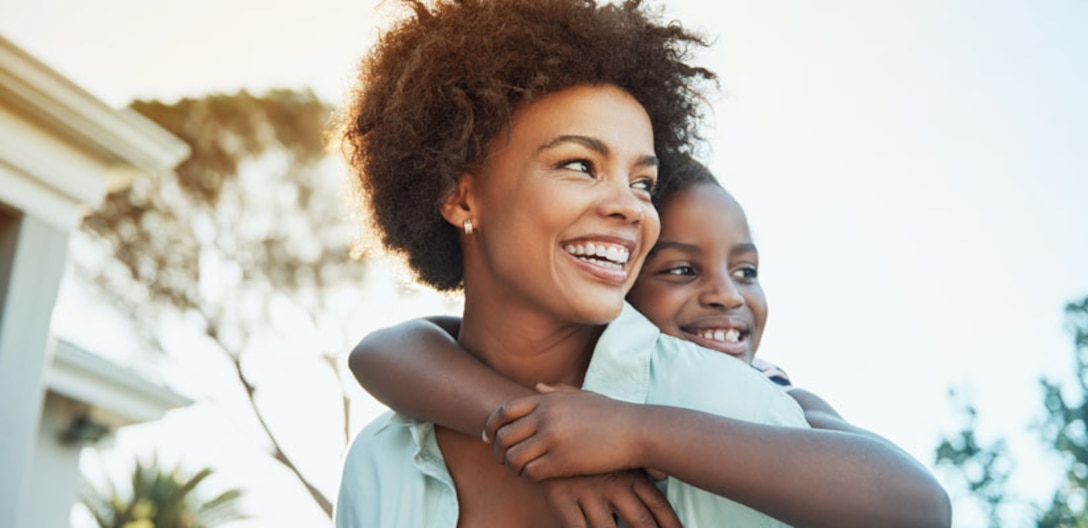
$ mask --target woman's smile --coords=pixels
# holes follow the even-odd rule
[[[594,276],[607,283],[621,286],[627,283],[630,276],[629,264],[632,248],[636,247],[634,240],[622,240],[597,238],[565,243],[564,250],[581,266]]]

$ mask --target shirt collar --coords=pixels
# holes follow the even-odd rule
[[[629,304],[625,302],[619,317],[607,326],[598,341],[583,383],[584,389],[600,393],[615,399],[636,403],[644,403],[648,396],[650,377],[650,361],[661,333],[659,329]]]

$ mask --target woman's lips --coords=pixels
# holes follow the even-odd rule
[[[599,280],[608,284],[620,286],[625,284],[629,276],[628,270],[626,266],[619,266],[612,263],[604,263],[572,255],[568,254],[578,267],[586,271]]]
[[[609,284],[618,285],[624,285],[630,276],[628,262],[631,256],[633,242],[619,242],[602,239],[583,239],[563,244],[563,249],[575,262],[579,267],[585,270],[598,279]]]

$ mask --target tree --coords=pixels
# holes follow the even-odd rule
[[[145,465],[137,460],[131,476],[131,492],[120,491],[118,486],[108,481],[102,489],[98,489],[85,481],[80,500],[89,510],[100,528],[210,528],[245,518],[237,508],[237,502],[243,493],[237,489],[229,489],[206,501],[197,497],[197,488],[214,472],[209,468],[204,468],[191,477],[185,475],[179,467],[168,470],[159,465],[156,459]]]
[[[968,492],[980,503],[988,521],[989,528],[998,528],[1002,527],[1001,512],[1007,498],[1006,484],[1011,472],[1010,460],[1007,454],[1004,439],[999,439],[991,443],[985,443],[979,440],[977,432],[977,410],[969,403],[963,403],[962,410],[967,422],[963,429],[951,438],[944,438],[936,450],[936,466],[952,468],[963,481]],[[954,390],[950,396],[956,397]]]
[[[1076,376],[1071,400],[1066,400],[1062,385],[1048,380],[1042,380],[1047,417],[1040,430],[1043,440],[1062,458],[1065,469],[1064,483],[1054,492],[1050,503],[1039,518],[1039,527],[1088,527],[1088,377],[1088,296],[1080,301],[1068,304],[1064,310],[1074,337],[1075,372]]]
[[[131,107],[188,143],[192,154],[175,172],[137,179],[129,186],[110,193],[102,206],[86,217],[81,228],[90,249],[77,259],[76,274],[93,286],[96,293],[129,317],[137,331],[154,349],[167,350],[166,333],[181,327],[193,330],[222,353],[269,444],[268,453],[295,476],[325,514],[331,516],[332,504],[286,450],[257,397],[258,383],[246,365],[246,357],[263,354],[272,345],[266,337],[302,329],[321,337],[312,341],[312,358],[327,365],[340,388],[344,419],[341,434],[347,442],[350,403],[342,387],[337,358],[348,350],[349,336],[344,323],[365,270],[363,263],[349,254],[356,235],[342,193],[343,172],[335,157],[326,155],[325,136],[332,111],[311,93],[280,90],[258,97],[244,92],[181,100],[171,104],[154,101],[135,101]],[[290,313],[292,330],[276,323]]]
[[[1065,310],[1068,326],[1074,338],[1075,381],[1070,389],[1053,380],[1041,379],[1045,417],[1038,429],[1039,436],[1045,447],[1061,460],[1064,469],[1064,482],[1054,491],[1048,504],[1037,507],[1036,523],[1041,528],[1064,527],[1088,528],[1088,296],[1079,301],[1067,304]],[[942,441],[936,452],[936,465],[954,469],[976,500],[983,504],[991,526],[1000,526],[1000,509],[1011,500],[1004,487],[1012,471],[1003,438],[988,444],[978,442],[975,424],[976,412],[967,404],[965,413],[968,417],[967,424],[959,433]]]

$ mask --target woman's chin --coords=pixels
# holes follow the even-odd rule
[[[579,323],[596,326],[607,324],[618,318],[623,309],[624,301],[622,297],[610,302],[604,302],[599,298],[591,305],[584,304],[576,306],[572,312],[576,314]]]

